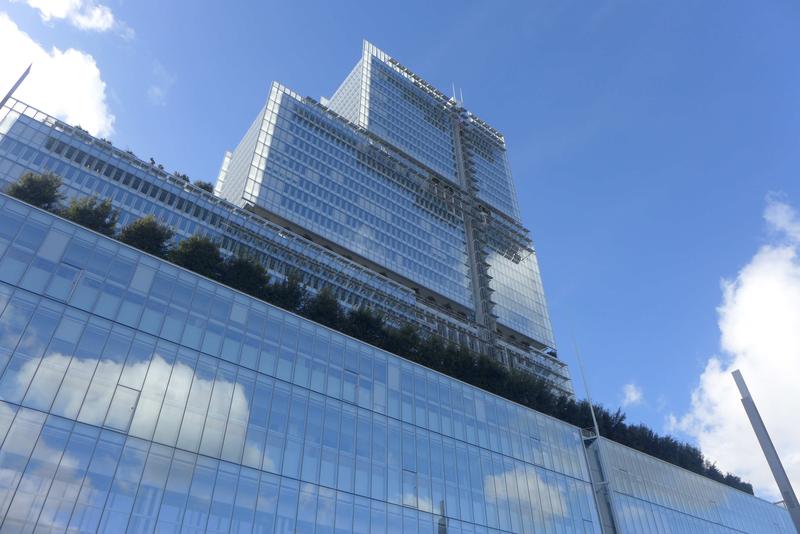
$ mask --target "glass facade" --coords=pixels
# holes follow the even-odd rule
[[[421,302],[451,316],[464,318],[474,328],[479,349],[514,368],[539,374],[564,393],[573,393],[566,367],[546,363],[557,355],[536,257],[526,229],[522,227],[503,135],[366,40],[359,61],[330,99],[323,99],[321,104],[274,83],[267,104],[230,158],[230,164],[217,183],[217,193],[235,204],[249,206],[270,219],[327,244],[339,252],[413,289]],[[515,345],[513,358],[507,356],[500,342]]]
[[[199,232],[215,239],[225,253],[241,253],[261,260],[274,278],[279,279],[289,272],[301,273],[304,284],[313,289],[330,288],[345,307],[355,308],[365,305],[381,311],[390,322],[415,324],[424,331],[442,333],[446,338],[475,347],[475,329],[469,316],[458,318],[432,309],[418,299],[413,290],[349,259],[263,218],[188,184],[185,180],[166,174],[158,168],[37,110],[13,99],[0,110],[0,189],[4,189],[26,172],[53,172],[62,177],[64,193],[69,197],[94,195],[109,199],[120,212],[121,226],[149,213],[173,227],[179,240]],[[227,175],[235,176],[245,163],[231,156],[225,158],[220,174],[223,182]],[[249,146],[260,136],[259,121],[243,144]]]
[[[0,530],[71,529],[78,531],[309,532],[599,532],[587,467],[578,429],[396,357],[4,196],[0,196],[0,401]]]
[[[785,509],[708,479],[609,440],[601,439],[599,443],[619,534],[680,533],[717,533],[754,532],[793,534],[794,530],[789,514]]]
[[[239,532],[395,533],[604,532],[596,504],[590,467],[579,429],[407,361],[255,299],[0,194],[0,532]],[[788,532],[786,510],[603,440],[619,532]]]
[[[470,533],[793,533],[784,509],[610,441],[589,438],[577,428],[402,359],[0,194],[0,532]],[[92,195],[110,199],[120,213],[120,226],[151,213],[175,229],[177,240],[200,233],[216,239],[225,254],[243,253],[260,259],[275,278],[297,271],[312,289],[330,288],[346,307],[370,306],[385,313],[391,323],[409,322],[452,341],[490,352],[511,367],[542,376],[561,392],[572,393],[567,366],[557,358],[535,251],[520,218],[502,135],[366,41],[362,58],[331,99],[322,105],[274,83],[268,100],[234,151],[225,154],[213,196],[183,180],[12,98],[0,111],[0,189],[29,171],[58,173],[68,198]]]
[[[555,344],[550,327],[549,317],[538,272],[538,265],[534,253],[516,262],[491,249],[487,249],[488,274],[491,278],[490,286],[494,291],[493,297],[495,303],[494,310],[498,317],[498,322],[535,339],[541,340],[550,347]]]
[[[472,179],[477,190],[476,196],[481,200],[494,207],[500,212],[519,221],[519,210],[503,139],[498,137],[494,132],[488,131],[474,117],[468,116],[462,126],[462,139],[464,155],[471,173]]]
[[[390,325],[414,324],[425,335],[435,335],[547,380],[558,392],[573,394],[568,368],[558,359],[535,254],[519,217],[501,135],[367,42],[361,59],[326,107],[274,83],[269,98],[235,149],[225,153],[212,195],[192,185],[185,176],[169,174],[152,160],[148,162],[12,98],[0,110],[0,190],[19,179],[26,172],[53,172],[61,177],[67,198],[95,195],[108,200],[120,211],[120,227],[150,213],[175,229],[177,240],[199,233],[218,242],[224,254],[241,254],[261,260],[275,281],[297,272],[312,292],[328,287],[347,310],[366,306],[382,313]]]
[[[248,178],[243,198],[273,215],[289,221],[348,250],[469,308],[473,306],[467,259],[463,218],[448,205],[426,195],[425,184],[429,179],[423,169],[371,144],[364,135],[346,126],[320,106],[304,100],[275,83],[260,128],[264,135],[255,150],[255,178]],[[226,182],[237,176],[233,168],[239,153],[237,149],[226,177]],[[227,184],[220,191],[226,196]],[[247,135],[256,138],[253,129]]]
[[[439,175],[454,183],[459,183],[456,156],[455,121],[448,106],[442,103],[441,96],[410,82],[406,75],[395,67],[390,57],[365,40],[361,59],[342,85],[329,101],[330,108],[433,170]]]
[[[370,93],[367,126],[370,131],[406,152],[452,182],[458,182],[455,154],[454,127],[452,116],[436,100],[413,84],[408,83],[406,79],[374,55],[370,60],[369,89]]]
[[[475,189],[477,198],[505,215],[519,220],[519,210],[506,154],[505,142],[502,135],[471,113],[460,107],[460,103],[448,97],[370,43],[364,41],[361,60],[328,102],[330,108],[432,170],[438,175],[455,184],[466,185],[468,180]],[[459,160],[463,160],[464,170],[459,173]]]

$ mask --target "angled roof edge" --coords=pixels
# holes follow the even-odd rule
[[[470,111],[465,108],[453,97],[449,97],[429,82],[366,39],[362,39],[362,60],[367,60],[371,57],[376,57],[409,80],[422,90],[434,98],[443,106],[465,116],[468,121],[473,123],[495,138],[505,147],[505,139],[502,133]]]

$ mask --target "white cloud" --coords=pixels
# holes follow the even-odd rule
[[[14,52],[0,54],[0,94],[5,94],[28,65],[33,62],[31,73],[16,92],[15,97],[71,124],[78,124],[94,135],[108,137],[113,134],[115,117],[109,110],[106,99],[106,85],[93,57],[87,53],[71,48],[63,51],[55,47],[48,51],[24,32],[4,13],[0,12],[0,49]]]
[[[24,475],[14,462],[7,462],[0,469],[0,483],[5,487],[17,487],[5,521],[12,524],[25,524],[29,519],[27,515],[32,506],[42,506],[41,485],[42,480],[54,475],[47,471],[50,466],[39,463],[38,467]],[[7,440],[5,446],[5,454],[14,457],[27,457],[35,448],[37,457],[59,462],[58,472],[55,476],[59,488],[78,487],[83,483],[83,491],[85,495],[92,495],[97,489],[93,488],[92,477],[84,477],[84,473],[78,468],[82,465],[80,459],[58,447],[51,447],[47,442],[47,438],[43,437],[34,443],[24,440]],[[53,507],[43,510],[37,521],[38,527],[49,527],[62,531],[66,529],[64,514],[54,513]],[[15,414],[4,403],[0,402],[0,417],[10,421]],[[48,500],[57,499],[52,492]]]
[[[791,206],[770,196],[764,217],[777,239],[772,243],[762,247],[733,280],[722,280],[723,301],[718,309],[722,355],[710,358],[692,395],[690,411],[679,418],[670,418],[673,428],[682,430],[695,437],[704,454],[724,470],[732,472],[753,483],[757,493],[776,500],[780,497],[762,453],[740,402],[740,397],[730,374],[735,369],[741,370],[795,489],[800,486],[800,427],[797,423],[796,411],[800,406],[800,295],[800,221]]]
[[[127,365],[108,359],[73,358],[59,354],[52,354],[40,359],[28,360],[17,372],[13,381],[6,381],[0,404],[0,420],[10,421],[14,415],[4,401],[12,399],[39,410],[47,410],[52,404],[52,412],[88,424],[126,430],[130,422],[130,435],[172,446],[183,439],[185,448],[231,461],[237,461],[243,454],[247,465],[261,465],[264,443],[246,440],[247,423],[250,416],[249,402],[243,385],[214,376],[202,377],[191,367],[179,362],[172,364],[156,353],[151,360],[143,360]],[[0,487],[19,487],[8,513],[8,518],[24,521],[31,504],[39,494],[37,477],[25,476],[14,462],[0,468]],[[80,486],[82,475],[77,469],[81,462],[76,458],[48,445],[44,437],[34,441],[40,457],[60,459],[57,481],[63,485],[69,483]],[[139,376],[145,381],[142,393],[132,398],[133,405],[114,405],[112,399],[117,381],[125,382],[125,371],[131,376]],[[205,413],[196,425],[196,420],[182,418],[187,399],[200,399],[197,405],[203,406],[211,419],[215,414],[223,424],[217,427],[205,423]],[[6,452],[21,457],[28,457],[35,444],[20,439],[7,441]],[[39,523],[63,531],[70,514],[52,514],[39,517]],[[93,377],[84,399],[84,389],[77,387],[58,387],[73,377]],[[162,386],[166,388],[162,407],[161,398],[147,398],[148,393],[157,390]],[[265,456],[262,469],[275,471],[275,465]],[[118,469],[140,469],[141,466],[122,463]],[[92,482],[90,476],[84,483],[85,491],[90,491]],[[54,477],[51,472],[38,473],[45,480]],[[7,342],[7,332],[0,331],[0,339]],[[138,474],[131,473],[125,480],[135,479]],[[108,465],[112,473],[115,466]]]
[[[122,22],[116,19],[112,11],[108,6],[96,3],[92,0],[25,0],[28,6],[38,10],[43,21],[48,22],[54,20],[66,20],[74,26],[82,30],[90,31],[105,32],[115,29],[125,38],[131,38],[133,34],[131,29]]]
[[[84,6],[84,10],[73,15],[70,20],[76,27],[88,30],[107,31],[113,27],[115,23],[114,17],[111,11],[107,6],[99,5],[93,5],[89,6]]]
[[[767,221],[776,232],[784,234],[788,238],[789,242],[800,242],[800,221],[795,210],[789,205],[782,201],[775,195],[771,195],[768,200],[768,204],[764,216]]]
[[[263,443],[246,440],[247,424],[250,418],[249,400],[242,384],[212,376],[204,378],[184,363],[169,364],[161,355],[127,365],[108,359],[79,359],[53,353],[39,360],[30,360],[16,372],[14,381],[7,382],[2,398],[43,410],[50,408],[53,413],[89,424],[127,430],[130,435],[173,446],[177,441],[178,446],[212,456],[238,460],[243,453],[250,465],[262,465]],[[124,374],[143,377],[145,383],[141,394],[136,393],[129,399],[130,405],[123,403],[115,406],[112,401],[115,383],[129,383]],[[59,387],[65,376],[95,376],[87,391],[80,388]],[[163,400],[149,392],[162,386],[166,388]],[[188,398],[189,405],[199,405],[205,408],[202,413],[185,409]],[[272,460],[265,455],[263,469],[274,470]],[[207,422],[217,419],[221,423],[218,427]]]
[[[563,493],[563,489],[552,479],[548,480],[545,472],[538,468],[528,465],[516,464],[511,470],[484,476],[484,492],[487,497],[504,507],[519,507],[523,509],[529,506],[531,500],[539,504],[534,519],[535,527],[543,528],[542,520],[549,522],[554,518],[568,518],[579,512],[569,510],[574,503]],[[528,495],[521,493],[527,489]]]
[[[153,67],[153,83],[148,87],[147,94],[148,99],[152,105],[162,106],[166,105],[166,98],[169,91],[176,81],[176,77],[166,70],[166,68],[159,62],[155,60]]]
[[[641,403],[643,399],[643,393],[640,387],[633,383],[628,383],[623,386],[623,395],[622,406],[625,407],[635,405]]]

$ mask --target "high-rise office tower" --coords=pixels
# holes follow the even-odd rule
[[[267,102],[235,150],[225,156],[214,193],[375,272],[404,288],[413,304],[407,311],[393,309],[389,320],[417,322],[451,341],[466,343],[475,350],[492,355],[507,366],[542,376],[563,392],[572,393],[566,366],[558,360],[536,256],[528,231],[521,222],[503,135],[370,43],[364,41],[362,57],[332,97],[319,102],[301,97],[277,83],[272,85]]]
[[[567,365],[557,357],[536,259],[528,234],[520,221],[503,138],[497,131],[366,42],[361,59],[333,97],[323,103],[301,97],[276,83],[271,86],[268,100],[234,151],[225,155],[213,196],[150,163],[38,111],[7,126],[10,139],[24,123],[45,120],[58,131],[47,139],[44,150],[92,172],[88,180],[59,163],[52,170],[40,159],[26,166],[30,171],[54,170],[62,176],[67,197],[94,194],[109,198],[121,212],[120,225],[150,212],[175,228],[178,240],[199,232],[217,240],[224,252],[259,258],[276,280],[295,272],[312,291],[328,286],[345,307],[369,306],[394,324],[411,323],[422,331],[492,356],[509,367],[537,375],[562,393],[573,394]],[[0,172],[0,186],[17,179],[23,167]],[[27,107],[11,99],[9,107]]]

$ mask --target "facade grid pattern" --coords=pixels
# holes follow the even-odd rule
[[[53,172],[62,177],[64,191],[69,198],[94,195],[109,199],[120,212],[120,226],[151,213],[175,229],[179,240],[200,232],[217,240],[225,253],[246,255],[261,260],[272,276],[280,279],[288,272],[300,272],[309,288],[331,287],[344,307],[370,306],[382,312],[394,324],[413,323],[425,331],[434,332],[451,341],[466,344],[474,350],[480,350],[473,314],[455,316],[417,297],[411,289],[262,218],[206,193],[181,179],[166,175],[155,167],[38,111],[12,99],[0,112],[0,187],[6,187],[26,172]],[[547,358],[534,352],[525,356],[544,378],[555,384],[563,384],[562,376],[543,371]],[[254,130],[263,140],[264,130]],[[234,169],[242,164],[238,159]]]
[[[238,532],[490,534],[506,533],[793,532],[787,510],[607,440],[586,438],[582,430],[395,356],[0,194],[0,532]],[[511,366],[540,374],[562,391],[571,391],[569,375],[555,351],[536,255],[521,223],[502,135],[366,41],[361,60],[326,106],[304,98],[277,84],[236,150],[226,155],[215,190],[226,202],[13,99],[0,110],[0,186],[6,186],[26,171],[59,173],[68,197],[95,195],[111,199],[125,223],[151,213],[176,229],[179,239],[201,232],[219,241],[225,254],[252,253],[278,277],[299,269],[314,288],[329,286],[347,307],[366,303],[451,338],[499,325],[488,339]],[[363,257],[355,261],[301,236],[306,230]],[[414,283],[444,299],[446,307],[423,302]],[[476,306],[494,318],[478,325]],[[603,492],[608,500],[601,518],[596,501]],[[399,282],[375,271],[384,268],[405,279]]]
[[[298,512],[301,499],[318,499],[316,526],[345,532],[419,532],[445,523],[448,532],[532,532],[537,528],[580,533],[596,524],[587,469],[577,429],[351,339],[5,197],[0,212],[0,335],[3,339],[0,412],[6,436],[0,451],[0,469],[8,470],[1,511],[8,528],[76,524],[113,531],[123,525],[132,531],[151,531],[156,525],[227,531],[236,520],[249,532],[257,512],[280,532],[309,531],[311,519]],[[56,481],[70,486],[72,493],[51,492]],[[93,463],[111,462],[96,479]],[[75,457],[74,450],[87,442],[96,444]]]
[[[404,174],[396,177],[391,174],[402,172],[382,165],[364,149],[370,144],[363,135],[334,123],[335,119],[310,104],[297,99],[276,83],[270,97],[272,112],[265,120],[269,125],[264,147],[268,154],[255,153],[257,180],[249,180],[244,198],[274,214],[379,264],[468,308],[472,307],[463,222],[453,213],[420,200],[418,192],[402,184],[409,181]]]
[[[428,329],[448,341],[461,343],[506,365],[522,360],[515,368],[545,378],[558,392],[573,393],[567,368],[548,364],[557,354],[537,263],[527,231],[521,223],[503,135],[365,40],[361,58],[330,99],[322,98],[322,105],[274,82],[265,108],[237,148],[216,192],[226,199],[325,246],[401,284],[416,294],[416,306],[428,320],[435,308],[435,328]],[[509,359],[499,341],[514,346],[514,357]],[[515,264],[495,260],[498,253]]]
[[[251,254],[270,252],[264,263],[275,274],[282,274],[275,260],[290,262],[302,259],[303,248],[313,249],[305,253],[311,257],[322,257],[326,251],[321,247],[288,234],[281,228],[262,220],[249,214],[236,213],[235,207],[210,200],[206,194],[182,181],[168,181],[82,141],[81,139],[39,121],[11,112],[4,117],[14,117],[13,125],[0,141],[0,185],[8,186],[26,171],[55,173],[62,177],[67,197],[94,195],[111,199],[120,212],[120,224],[124,225],[146,214],[152,214],[174,228],[181,238],[200,233],[216,238],[224,250],[230,253],[241,252]],[[385,279],[381,280],[373,273],[365,277],[354,272],[366,270],[341,257],[331,263],[331,269],[341,273],[352,273],[353,278],[366,282],[376,281],[375,289],[387,297],[413,305],[414,297],[408,289]],[[294,250],[294,254],[281,253],[278,246]],[[349,305],[358,305],[358,301],[344,299]],[[16,104],[27,112],[30,108]]]
[[[713,481],[705,477],[675,467],[665,462],[606,439],[601,439],[602,454],[619,525],[618,530],[620,534],[673,532],[690,534],[698,532],[719,533],[749,532],[794,533],[788,512],[784,509]]]
[[[369,78],[370,104],[367,129],[412,156],[452,182],[459,183],[456,168],[453,119],[450,113],[440,104],[434,101],[425,93],[411,84],[377,57],[372,57]]]
[[[477,189],[477,197],[507,215],[519,221],[520,217],[516,195],[507,158],[505,145],[498,142],[496,138],[488,134],[474,124],[471,119],[467,118],[463,130],[465,156],[470,166],[471,173]]]
[[[538,264],[535,253],[515,262],[499,253],[490,246],[486,250],[487,263],[489,264],[488,273],[491,278],[489,285],[493,291],[494,311],[500,323],[541,342],[551,347],[555,345],[546,304],[539,274]]]
[[[331,108],[353,120],[351,101],[367,102],[367,112],[357,114],[358,124],[389,145],[396,147],[443,179],[453,184],[466,208],[465,219],[486,217],[490,220],[507,218],[514,223],[488,226],[473,223],[480,254],[470,262],[489,263],[488,285],[480,291],[497,323],[538,344],[554,349],[555,342],[545,302],[537,260],[533,255],[526,231],[519,223],[520,215],[502,135],[462,107],[458,101],[448,98],[371,44],[365,41],[361,60],[329,102]],[[495,330],[490,320],[483,327]],[[482,287],[481,277],[471,281]],[[509,245],[518,249],[509,253]],[[360,75],[362,83],[353,81]],[[503,248],[497,248],[499,237]]]
[[[601,532],[581,430],[417,365],[242,294],[0,194],[0,473],[0,530],[100,532],[373,532],[400,533]],[[786,510],[603,440],[619,532],[792,532]]]

